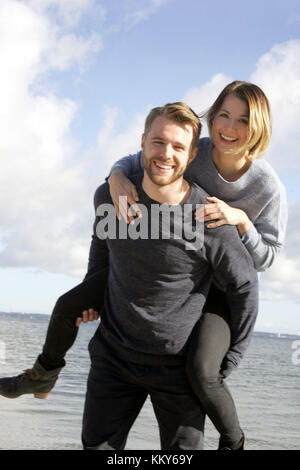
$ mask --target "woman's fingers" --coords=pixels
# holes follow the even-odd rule
[[[213,202],[222,202],[221,200],[214,196],[209,196],[205,198],[207,199],[206,200]]]
[[[223,225],[227,224],[227,221],[225,219],[221,219],[217,221],[212,223],[207,224],[206,228],[215,228],[220,226]]]
[[[128,210],[128,204],[127,202],[128,200],[127,196],[120,196],[118,200],[119,215],[119,219],[120,221],[122,217],[123,218],[127,224],[128,222],[128,218],[127,214]]]
[[[132,195],[136,203],[137,202],[139,201],[139,196],[135,185],[133,185],[132,191]]]
[[[221,212],[219,207],[215,204],[211,204],[203,206],[196,210],[195,215],[196,220],[201,221],[199,222],[204,222],[218,218],[221,216]]]
[[[206,225],[207,228],[215,228],[226,224],[233,225],[237,226],[241,236],[247,231],[248,231],[251,225],[250,221],[246,213],[240,209],[232,207],[223,201],[215,197],[205,197],[211,203],[203,205],[202,214],[202,220],[200,219],[203,222],[207,222],[214,221]],[[196,219],[197,217],[197,210],[196,212]]]
[[[195,213],[195,217],[198,221],[202,222],[206,222],[215,221],[206,225],[207,228],[214,228],[218,227],[227,223],[226,217],[220,206],[220,204],[215,202],[215,203],[208,204],[204,205],[198,209]]]
[[[199,221],[200,222],[204,222],[204,218],[205,216],[204,211],[204,207],[202,204],[202,206],[198,208],[195,212],[195,219]]]
[[[129,223],[133,221],[135,216],[140,217],[142,216],[141,210],[136,202],[135,196],[131,193],[128,194],[119,196],[118,201],[114,200],[114,205],[116,209],[116,213],[119,220],[123,219],[127,223]]]
[[[128,210],[128,215],[130,218],[130,222],[133,222],[135,217],[136,216],[140,218],[142,217],[142,215],[141,211],[139,207],[136,203],[132,203],[134,204],[130,204],[130,206]]]
[[[218,219],[222,217],[222,215],[219,211],[215,211],[217,212],[214,212],[204,216],[204,222],[206,222],[211,220]]]
[[[118,207],[119,217],[118,217],[120,221],[121,216],[126,223],[132,223],[137,215],[137,217],[142,217],[142,215],[141,211],[132,194],[128,195],[119,197],[119,204],[115,203],[114,205]]]

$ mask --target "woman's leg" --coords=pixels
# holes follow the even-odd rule
[[[0,379],[0,395],[10,398],[16,398],[21,395],[25,394],[32,393],[38,398],[46,398],[56,382],[58,375],[65,363],[64,356],[73,344],[77,336],[78,328],[75,324],[77,317],[81,317],[83,311],[92,308],[100,313],[103,307],[105,290],[107,285],[108,267],[99,271],[80,284],[63,295],[57,301],[50,320],[45,342],[42,353],[38,358],[32,368],[17,376],[4,378]]]
[[[107,283],[108,273],[108,267],[96,273],[92,276],[60,297],[57,301],[50,320],[42,353],[39,357],[39,362],[48,370],[64,366],[65,362],[64,358],[66,353],[72,346],[76,338],[78,332],[78,328],[75,324],[77,317],[81,317],[83,310],[91,308],[100,313],[103,307],[104,299],[104,295]]]
[[[222,361],[230,346],[231,337],[229,323],[229,309],[227,304],[225,295],[213,286],[210,292],[205,306],[203,315],[193,330],[189,347],[189,351],[187,365],[187,373],[193,389],[199,399],[202,406],[212,422],[220,434],[220,443],[219,448],[226,447],[237,450],[243,445],[244,436],[240,426],[234,402],[229,390],[219,373]]]

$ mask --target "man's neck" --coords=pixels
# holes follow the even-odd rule
[[[167,185],[163,186],[158,185],[152,182],[145,172],[142,182],[142,187],[146,194],[152,199],[163,204],[176,205],[183,204],[190,195],[190,186],[188,182],[182,177],[175,181]]]

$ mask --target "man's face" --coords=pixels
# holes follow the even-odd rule
[[[160,186],[165,186],[175,181],[183,175],[189,162],[196,156],[197,148],[192,150],[191,145],[193,137],[193,131],[191,125],[187,124],[179,124],[164,117],[160,116],[154,120],[150,129],[147,134],[142,136],[142,144],[144,168],[148,176],[152,182]]]

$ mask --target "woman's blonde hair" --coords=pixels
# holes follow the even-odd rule
[[[244,146],[238,150],[239,152],[244,151],[248,151],[248,158],[253,160],[262,156],[266,150],[270,141],[272,130],[270,105],[268,100],[263,91],[256,85],[242,81],[234,81],[226,86],[217,98],[214,103],[204,115],[206,116],[208,128],[211,139],[212,139],[212,132],[213,120],[220,109],[225,98],[229,95],[234,95],[243,101],[247,104],[249,113],[248,128],[248,137]]]

